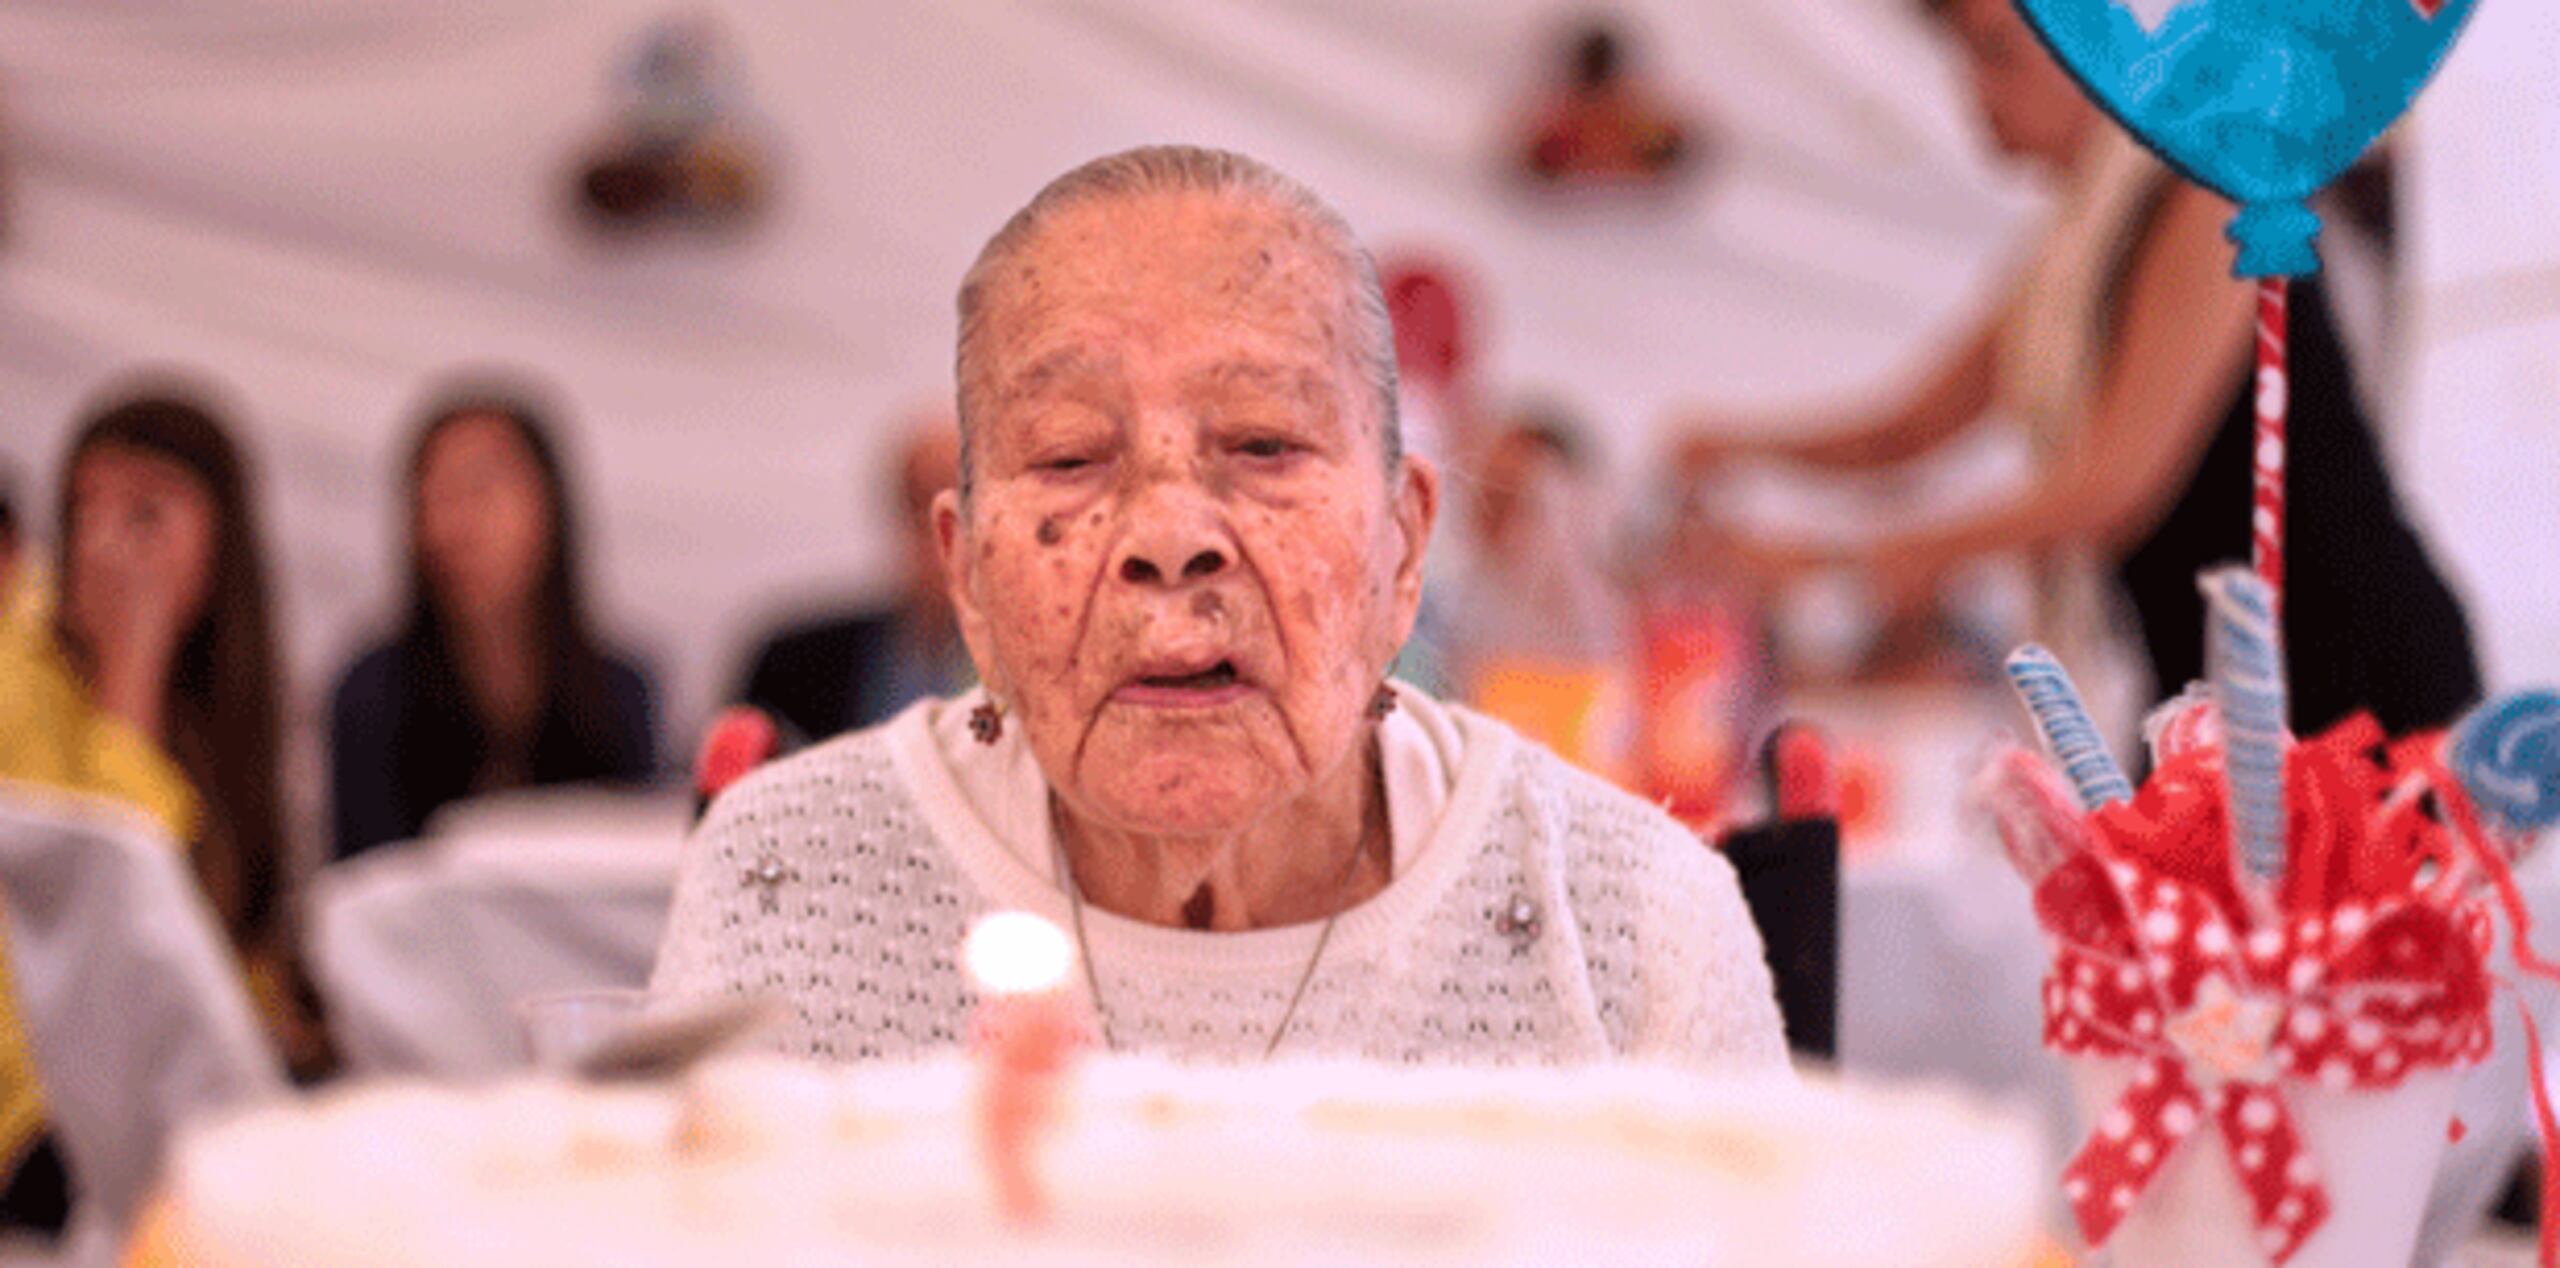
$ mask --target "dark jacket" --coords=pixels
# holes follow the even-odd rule
[[[761,709],[810,742],[886,720],[909,702],[910,693],[898,689],[893,661],[900,652],[900,618],[894,608],[864,611],[842,611],[790,625],[771,635],[757,652],[737,694],[739,701]]]
[[[417,838],[434,812],[456,798],[422,791],[414,764],[403,761],[399,750],[408,691],[409,657],[399,640],[375,647],[356,660],[339,683],[332,707],[331,756],[334,827],[333,859],[343,860],[380,844]],[[536,740],[531,785],[548,786],[582,783],[642,784],[657,775],[656,718],[650,678],[630,660],[609,654],[602,657],[606,718],[597,730],[601,743],[563,743],[547,719],[544,735]]]

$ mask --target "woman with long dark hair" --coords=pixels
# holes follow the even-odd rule
[[[278,795],[279,704],[267,574],[250,471],[225,427],[205,406],[177,393],[129,395],[88,418],[63,464],[57,544],[61,596],[53,621],[18,623],[0,646],[0,777],[60,787],[137,806],[181,845],[286,1044],[307,1022],[293,1020],[281,902],[283,846]],[[58,1228],[68,1203],[58,1159],[42,1141],[44,1107],[5,989],[0,991],[0,1162],[11,1182],[0,1198],[0,1223]]]
[[[648,679],[630,662],[605,650],[590,625],[581,586],[578,524],[570,484],[551,426],[525,397],[477,388],[448,394],[426,412],[405,467],[409,558],[408,609],[401,632],[357,660],[338,688],[332,716],[336,858],[419,835],[436,809],[468,797],[533,785],[645,782],[656,770],[653,709]]]

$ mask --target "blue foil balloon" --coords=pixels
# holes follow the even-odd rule
[[[2466,24],[2477,0],[2182,0],[2151,30],[2120,0],[2015,0],[2024,17],[2102,107],[2182,174],[2242,205],[2229,234],[2240,249],[2237,272],[2244,277],[2298,276],[2316,272],[2319,222],[2306,200],[2342,174],[2415,101]]]

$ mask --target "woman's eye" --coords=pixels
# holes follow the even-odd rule
[[[1035,464],[1035,469],[1045,472],[1067,474],[1083,470],[1093,465],[1094,460],[1084,456],[1062,456],[1041,461]]]
[[[1299,445],[1280,437],[1257,437],[1243,441],[1236,446],[1236,451],[1248,457],[1260,459],[1270,459],[1283,457],[1298,451]]]

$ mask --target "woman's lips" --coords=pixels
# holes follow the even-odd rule
[[[1122,685],[1111,696],[1115,703],[1139,707],[1177,709],[1218,707],[1241,699],[1256,689],[1236,672],[1232,662],[1222,661],[1205,669],[1188,673],[1142,675]]]

